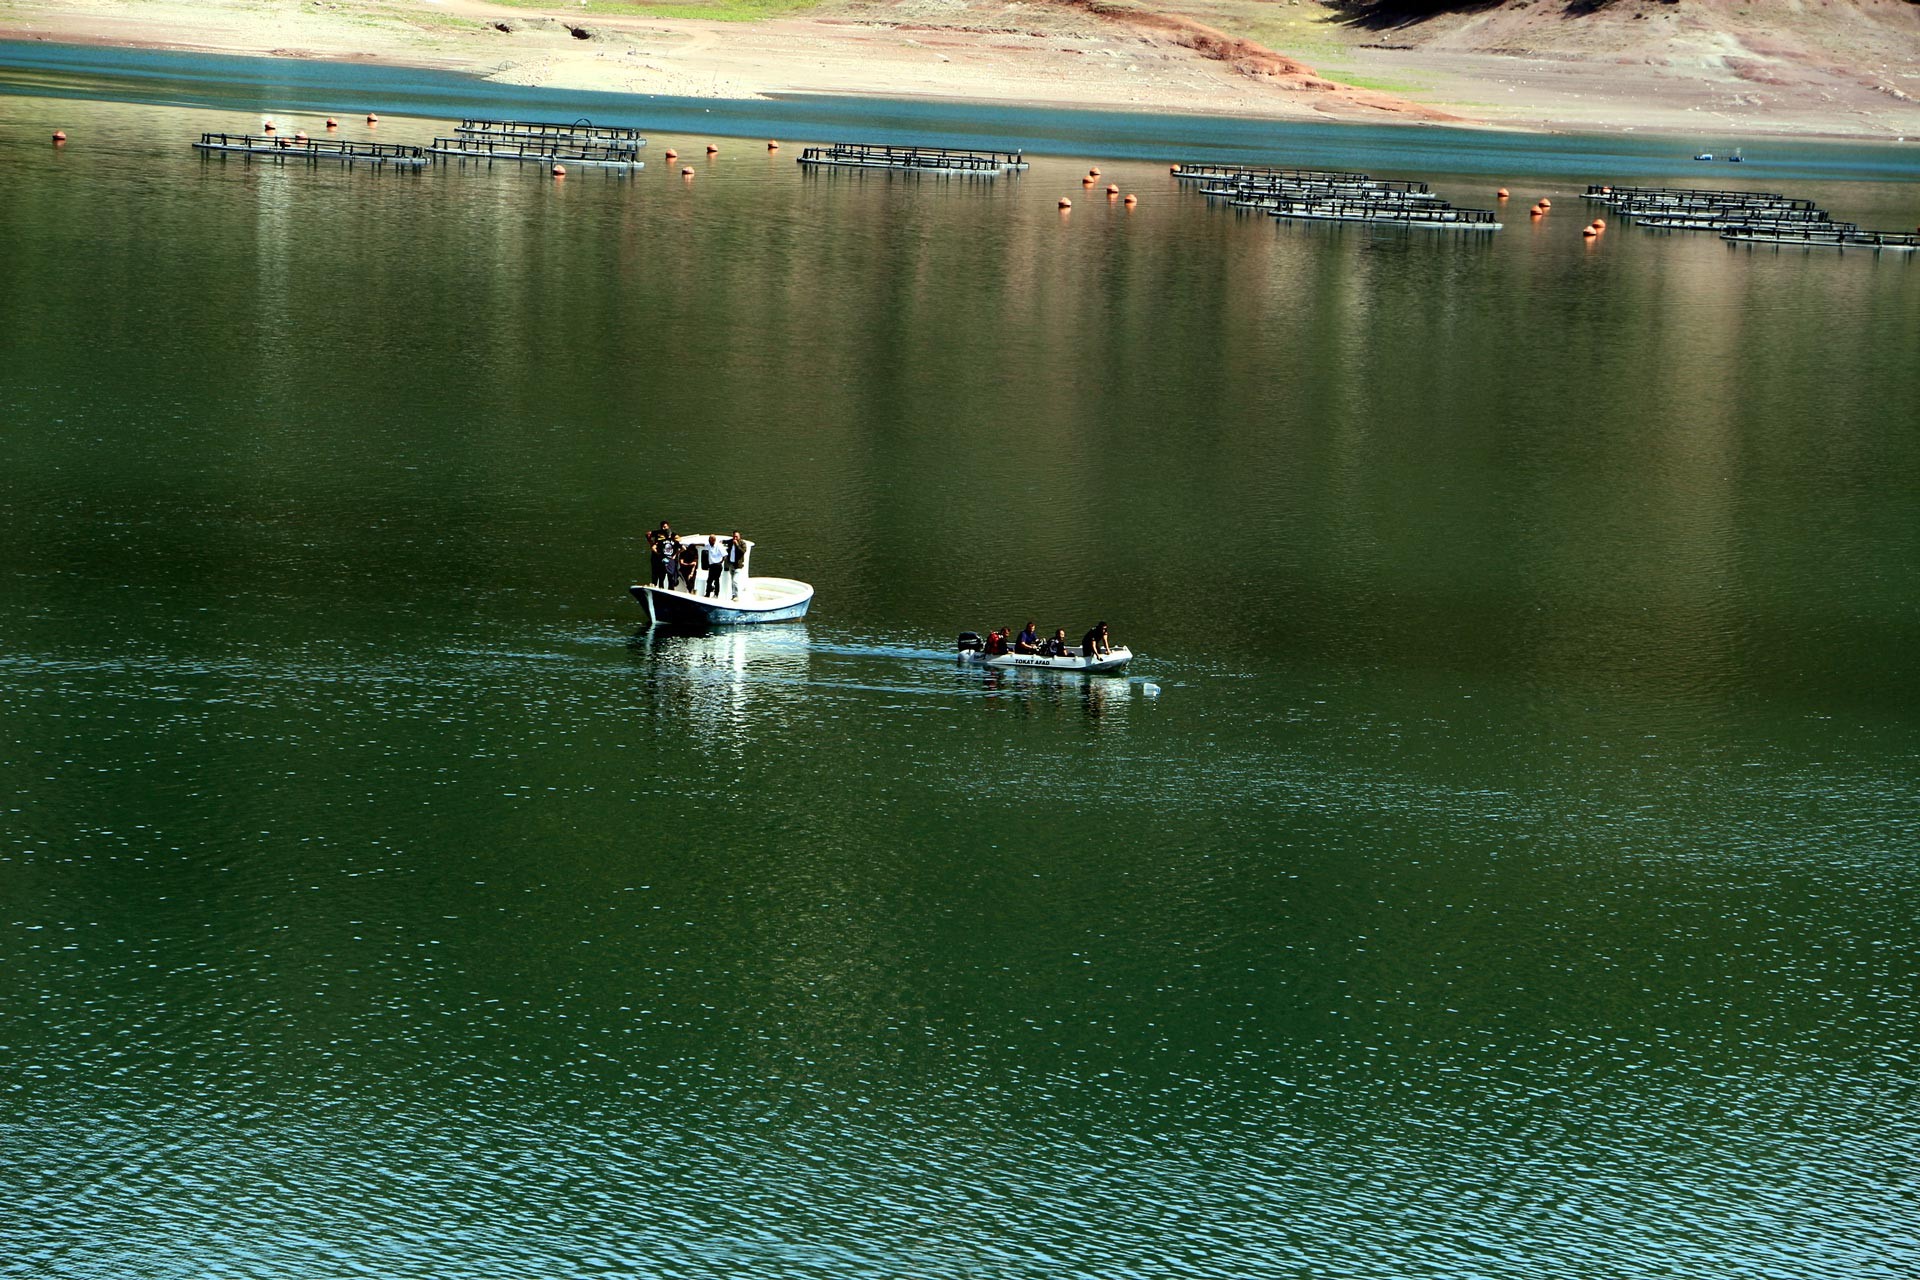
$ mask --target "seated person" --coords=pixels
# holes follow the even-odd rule
[[[1005,629],[997,629],[990,631],[985,644],[984,651],[987,656],[1000,656],[1008,652]]]
[[[1064,628],[1057,628],[1055,634],[1042,643],[1040,650],[1041,656],[1052,657],[1060,657],[1069,656],[1069,649]]]
[[[1039,652],[1039,639],[1034,621],[1030,620],[1015,641],[1015,651],[1024,654],[1035,654]]]

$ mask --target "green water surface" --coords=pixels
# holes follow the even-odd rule
[[[1491,239],[1295,227],[1212,209],[1153,164],[1064,156],[994,184],[809,176],[759,143],[657,135],[640,178],[438,168],[421,176],[199,160],[190,138],[259,121],[213,110],[60,102],[68,147],[46,145],[44,100],[0,98],[0,119],[0,1277],[1502,1277],[1899,1278],[1920,1270],[1915,962],[1920,855],[1920,262],[1765,251],[1617,226],[1588,246],[1577,184],[1512,175],[1518,210]],[[817,586],[806,624],[708,636],[647,635],[624,587],[645,571],[641,531],[662,519],[756,538],[756,568]],[[959,670],[952,635],[1030,619],[1077,634],[1098,617],[1140,655],[1125,679]],[[1785,184],[1869,226],[1916,222],[1911,184]],[[1091,163],[1141,201],[1131,212],[1078,182]],[[1486,204],[1488,180],[1423,174],[1459,203]],[[382,140],[423,141],[445,122],[385,120]]]

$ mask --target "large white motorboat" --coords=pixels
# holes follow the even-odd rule
[[[743,539],[746,551],[740,568],[722,572],[717,595],[704,595],[704,574],[688,587],[674,588],[648,583],[634,583],[629,591],[647,611],[650,625],[694,629],[804,619],[814,594],[812,585],[788,578],[752,576],[751,563],[754,542]],[[681,539],[682,544],[705,545],[709,535],[689,535]],[[723,546],[728,539],[722,535],[715,535]]]
[[[1133,655],[1128,647],[1116,646],[1105,654],[1085,655],[1078,647],[1066,646],[1063,656],[1053,656],[1043,653],[1010,652],[999,654],[987,654],[981,637],[971,631],[959,634],[957,645],[958,657],[961,662],[999,668],[1029,668],[1093,674],[1121,671],[1131,660]]]

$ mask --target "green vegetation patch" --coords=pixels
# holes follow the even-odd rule
[[[1393,94],[1398,96],[1415,97],[1433,92],[1431,85],[1407,81],[1398,81],[1358,75],[1330,66],[1323,66],[1317,69],[1323,77],[1357,88]]]

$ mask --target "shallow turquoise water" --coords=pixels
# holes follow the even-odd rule
[[[0,280],[0,744],[0,1276],[66,1276],[1897,1277],[1914,1271],[1917,643],[1920,639],[1920,263],[1764,252],[1619,227],[1585,247],[1578,184],[1624,176],[1548,160],[1500,179],[1557,212],[1481,243],[1292,229],[1209,210],[1153,164],[1091,146],[990,186],[820,177],[731,139],[695,179],[440,170],[418,177],[197,160],[191,136],[257,123],[258,105],[173,107],[1,97]],[[711,637],[647,636],[623,591],[660,516],[756,536],[758,567],[819,588],[806,625]],[[952,633],[1031,617],[1074,630],[1099,615],[1142,655],[1126,680],[992,677],[950,663]],[[1915,189],[1872,168],[1785,188],[1877,226],[1911,223]],[[1088,163],[1142,198],[1133,213],[1080,194]],[[1485,165],[1426,174],[1461,203],[1484,203]],[[706,134],[661,131],[651,148],[699,156]],[[379,137],[426,138],[436,121],[392,118]]]

